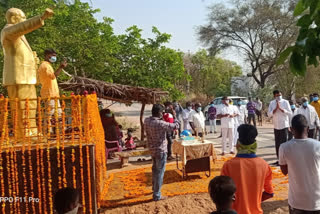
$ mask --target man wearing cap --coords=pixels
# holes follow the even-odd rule
[[[308,99],[307,97],[304,97],[301,99],[302,105],[297,111],[297,115],[298,114],[304,115],[308,122],[309,129],[308,130],[308,137],[311,138],[315,138],[316,130],[319,129],[320,124],[318,115],[314,107],[309,104]]]

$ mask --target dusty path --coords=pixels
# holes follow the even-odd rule
[[[175,213],[194,214],[208,213],[216,209],[207,193],[202,193],[200,194],[194,194],[177,196],[169,198],[167,200],[156,202],[148,202],[134,205],[115,208],[114,209],[102,210],[102,213],[118,214],[135,214],[154,213],[156,214]],[[264,124],[264,127],[258,127],[259,136],[257,140],[259,148],[258,149],[258,155],[270,163],[276,161],[274,145],[274,139],[272,125],[270,124]],[[115,112],[118,121],[130,126],[139,126],[139,119],[141,104],[134,104],[129,107],[122,104],[115,104],[109,108]],[[108,162],[108,173],[139,168],[140,167],[146,167],[151,166],[150,157],[145,156],[146,161],[142,162],[136,160],[141,157],[130,158],[130,166],[121,169],[119,160],[116,159]],[[263,202],[263,209],[265,214],[288,213],[287,202],[287,195],[285,194],[281,197],[285,200],[271,201]],[[218,134],[214,135],[212,134],[207,136],[207,139],[215,142],[215,147],[218,153],[221,149],[221,139]],[[145,116],[149,116],[151,112],[151,105],[146,107]]]

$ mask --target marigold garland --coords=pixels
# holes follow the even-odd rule
[[[55,103],[54,116],[55,120],[55,124],[56,140],[57,158],[57,162],[58,180],[59,188],[62,188],[62,175],[61,171],[60,154],[60,137],[59,120],[59,116],[58,101],[57,97],[54,99]]]
[[[8,176],[10,176],[8,183],[9,194],[10,196],[14,196],[15,194],[15,180],[14,171],[13,154],[11,147],[10,143],[9,145],[9,140],[8,133],[9,133],[8,119],[4,125],[7,127],[5,133],[5,138],[6,152],[5,150],[7,165],[7,172]],[[14,204],[10,203],[9,204],[10,213],[13,213],[13,205]]]
[[[49,212],[52,213],[53,213],[53,202],[52,185],[51,168],[50,151],[50,143],[47,143],[47,160],[48,168],[47,166],[48,172],[48,179],[47,183],[48,187],[48,192],[49,208]],[[48,110],[46,111],[48,116],[48,120],[46,121],[49,121],[48,130],[48,136],[49,140],[51,136],[50,130],[52,126],[51,125],[51,116],[52,115],[48,114],[51,110],[51,106],[49,104],[48,106]],[[50,102],[50,98],[48,98],[48,103]]]
[[[82,148],[83,138],[83,127],[81,126],[82,122],[81,112],[81,99],[79,99],[77,100],[78,106],[78,114],[77,121],[80,121],[79,132],[79,144],[80,162],[80,176],[81,182],[80,180],[81,186],[82,199],[83,213],[86,213],[85,198],[84,176],[83,167],[83,152]]]
[[[3,106],[3,120],[2,127],[3,125],[1,132],[1,142],[4,142],[5,138],[5,135],[7,127],[6,124],[7,124],[8,112],[8,100],[6,97],[4,100],[2,96],[0,99],[0,100]],[[6,197],[5,196],[4,179],[0,179],[0,183],[1,187],[2,197]],[[3,173],[3,168],[2,163],[3,159],[1,156],[0,161],[0,177],[3,178],[4,178]],[[2,203],[2,213],[5,213],[5,208],[6,204],[4,203]],[[1,144],[0,147],[0,154],[2,154],[2,145],[4,144]]]
[[[23,121],[23,129],[24,129],[23,133],[23,137],[22,154],[22,167],[23,171],[24,187],[24,197],[28,198],[27,180],[26,173],[26,162],[25,157],[26,153],[25,149],[26,145],[26,136],[28,133],[27,124],[26,117],[27,119],[26,110],[26,105],[27,101],[25,101],[25,108],[24,112],[23,110],[21,111],[25,113],[24,114]],[[27,203],[25,203],[26,207],[26,213],[29,213],[29,204]]]
[[[28,160],[30,181],[31,193],[31,197],[34,198],[34,193],[33,188],[34,190],[33,179],[32,157],[31,142],[31,130],[29,116],[30,111],[29,104],[29,99],[26,99],[25,105],[26,107],[26,123],[29,136],[28,137]],[[32,202],[32,212],[35,213],[36,211],[35,207],[35,203]]]
[[[103,197],[102,204],[103,207],[114,207],[126,205],[131,205],[138,202],[145,202],[152,199],[152,181],[151,183],[152,178],[151,167],[143,168],[109,174],[109,180],[106,180],[102,196]],[[167,164],[162,189],[162,194],[166,196],[173,196],[200,193],[206,193],[207,191],[209,181],[215,176],[219,175],[222,167],[225,162],[233,157],[227,157],[216,160],[216,162],[211,169],[213,174],[209,179],[202,173],[192,173],[189,178],[185,180],[183,179],[180,171],[176,169],[176,163]],[[273,184],[275,196],[273,200],[284,200],[280,195],[286,195],[288,189],[288,185],[287,181],[288,177],[283,175],[278,168],[272,168],[273,180]]]
[[[41,135],[42,127],[42,123],[41,104],[41,99],[39,96],[37,99],[37,113],[38,123],[37,121],[38,129],[38,142],[36,145],[37,166],[37,182],[38,194],[38,198],[40,199],[38,203],[39,209],[39,214],[42,214],[42,199],[41,180],[41,169],[42,165],[40,163],[40,145],[38,145],[42,143],[42,133]],[[41,162],[43,162],[43,159],[41,159]]]
[[[52,213],[53,209],[52,196],[53,196],[52,181],[52,168],[50,151],[54,143],[50,140],[56,139],[55,147],[57,150],[57,167],[59,172],[58,183],[58,187],[67,187],[66,167],[65,144],[72,145],[72,185],[81,189],[82,203],[86,212],[93,213],[91,179],[92,173],[90,164],[90,151],[89,144],[95,143],[95,150],[96,186],[98,201],[98,207],[100,207],[100,203],[103,184],[102,182],[106,177],[104,134],[99,115],[96,95],[89,95],[84,97],[78,96],[71,96],[71,114],[72,122],[71,141],[68,142],[65,131],[66,124],[65,103],[64,99],[69,99],[62,96],[62,114],[58,116],[58,98],[55,98],[55,112],[54,117],[56,124],[51,124],[50,105],[45,105],[45,108],[42,107],[41,98],[37,98],[37,118],[29,118],[30,111],[36,109],[29,109],[29,100],[21,100],[15,99],[12,110],[13,137],[9,136],[8,119],[8,99],[0,98],[0,128],[1,133],[0,144],[0,153],[3,152],[7,159],[6,164],[8,175],[7,181],[0,180],[0,186],[3,196],[8,191],[11,196],[20,196],[19,185],[23,186],[23,193],[21,196],[28,197],[39,197],[39,203],[25,203],[26,206],[22,213]],[[13,203],[8,207],[3,203],[1,209],[2,213],[8,211],[11,213],[21,213],[21,206],[17,203]],[[17,147],[22,153],[21,157],[22,165],[18,166]],[[3,177],[4,171],[2,158],[0,158],[0,177]],[[30,127],[30,120],[36,119],[38,127]],[[75,149],[79,145],[79,159],[76,161]],[[18,119],[21,112],[23,127],[19,127]],[[76,169],[77,161],[80,161],[80,174],[77,173]],[[32,161],[33,151],[35,151],[36,159],[35,166]],[[30,135],[35,128],[38,130],[38,135],[34,136]],[[19,107],[19,103],[24,103],[25,108],[20,112]],[[56,136],[50,134],[51,128],[56,128]],[[87,167],[87,180],[84,179],[84,166]],[[22,167],[22,172],[19,176],[17,168]],[[62,124],[60,127],[58,122],[61,115],[62,119]],[[46,121],[44,130],[42,126],[43,120]],[[86,147],[84,157],[83,148],[84,143]],[[34,192],[34,187],[37,187],[37,193]],[[47,103],[51,99],[44,99]],[[81,182],[77,186],[77,179]],[[38,176],[33,176],[34,172]]]
[[[77,109],[76,96],[72,95],[71,98],[71,104],[72,122],[72,131],[71,135],[72,145],[72,151],[71,155],[72,161],[72,172],[73,184],[73,188],[76,188],[77,186],[76,179],[76,175],[75,158],[75,148],[74,150],[75,144],[75,133],[74,133],[76,129],[74,128],[76,127]]]
[[[67,187],[66,173],[66,169],[65,164],[66,164],[65,157],[65,150],[64,152],[65,146],[65,127],[66,129],[65,124],[66,120],[65,119],[65,101],[66,100],[62,99],[61,110],[62,108],[62,115],[61,113],[62,119],[62,143],[61,147],[62,165],[62,175],[63,187]],[[63,98],[65,97],[63,94]]]
[[[14,119],[13,123],[14,135],[14,141],[12,149],[13,149],[14,153],[14,163],[15,173],[16,189],[16,196],[19,196],[19,181],[18,183],[19,178],[17,168],[18,170],[17,161],[17,154],[16,149],[14,149],[17,143],[18,137],[17,132],[18,134],[18,102],[19,102],[18,98],[15,98],[14,101]],[[20,207],[20,203],[16,203],[16,205],[17,213],[20,214],[21,212]]]

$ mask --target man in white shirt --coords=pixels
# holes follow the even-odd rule
[[[192,112],[194,112],[194,110],[192,108],[192,104],[191,102],[187,102],[186,104],[186,108],[182,111],[183,126],[184,130],[187,130],[191,131],[192,129],[189,122],[189,117]]]
[[[277,157],[279,158],[279,148],[281,144],[287,141],[288,137],[288,129],[290,125],[288,124],[290,123],[289,118],[292,113],[289,102],[286,100],[282,98],[282,95],[280,91],[276,90],[273,93],[275,99],[270,102],[268,110],[268,116],[273,118],[274,131],[275,141],[275,145]],[[274,164],[278,166],[278,161]]]
[[[227,143],[230,151],[230,154],[234,154],[234,145],[233,147],[234,133],[235,124],[234,117],[238,115],[236,114],[235,113],[235,108],[231,105],[228,103],[230,102],[228,97],[223,97],[222,100],[222,104],[220,108],[218,108],[217,113],[217,117],[221,119],[221,123],[222,141],[222,155],[224,155],[226,151]]]
[[[299,114],[292,118],[292,127],[291,127],[294,137],[295,138],[281,145],[279,152],[279,161],[281,170],[284,175],[289,174],[289,192],[288,196],[289,212],[290,214],[313,213],[320,213],[320,143],[313,139],[308,138],[308,121],[303,115]]]
[[[309,129],[308,132],[308,136],[309,138],[313,138],[315,139],[316,130],[319,129],[320,124],[318,115],[314,107],[310,105],[309,106],[308,98],[304,97],[301,99],[302,105],[297,111],[297,114],[301,114],[305,116],[308,122]]]
[[[204,135],[205,131],[205,119],[204,115],[202,111],[202,108],[200,103],[196,103],[195,106],[195,111],[194,111],[190,114],[189,119],[190,125],[196,136],[200,136],[201,137]]]
[[[260,126],[262,126],[262,109],[263,105],[260,99],[258,98],[256,98],[256,111],[257,119],[259,123]]]
[[[233,119],[235,119],[235,123],[234,134],[233,146],[236,146],[238,140],[239,134],[237,130],[240,125],[245,124],[246,118],[246,111],[247,111],[245,106],[243,105],[242,104],[242,100],[239,100],[237,104],[238,105],[234,105],[235,110],[235,114],[238,115]]]
[[[291,123],[294,116],[296,115],[297,111],[296,105],[295,105],[293,101],[290,100],[289,102],[292,113],[289,117],[290,124],[290,128],[291,126],[292,123]],[[291,127],[288,132],[288,140],[291,140],[293,137],[293,133],[292,135]]]

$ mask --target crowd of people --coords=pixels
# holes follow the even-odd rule
[[[221,175],[213,179],[209,185],[209,193],[218,210],[212,213],[236,213],[245,214],[252,213],[256,214],[263,213],[260,203],[273,197],[274,192],[272,184],[272,171],[270,165],[264,160],[256,155],[258,144],[257,139],[258,133],[255,122],[255,116],[260,122],[262,103],[258,100],[253,102],[251,98],[247,104],[243,105],[242,100],[235,103],[227,97],[222,97],[222,105],[216,106],[211,103],[207,113],[210,123],[210,132],[217,133],[216,124],[217,119],[221,119],[222,149],[222,156],[227,151],[234,155],[236,148],[236,156],[223,164]],[[309,102],[307,97],[300,98],[300,105],[284,100],[280,91],[276,90],[273,93],[274,98],[269,105],[267,114],[273,121],[275,141],[275,148],[278,160],[275,164],[280,166],[281,171],[285,175],[289,174],[289,212],[293,214],[302,213],[320,213],[320,143],[316,139],[316,133],[319,129],[319,117],[320,103],[318,94],[313,94],[313,100]],[[186,103],[186,109],[175,103],[166,103],[165,107],[159,104],[154,105],[152,109],[152,116],[145,119],[145,128],[153,162],[152,171],[153,199],[157,201],[165,198],[161,196],[161,187],[169,148],[166,142],[169,133],[174,133],[174,130],[180,130],[179,126],[183,123],[183,128],[192,131],[194,135],[202,136],[206,133],[205,126],[205,120],[200,103]],[[182,123],[177,115],[181,115]],[[171,115],[165,116],[169,111]],[[170,121],[164,118],[171,118]]]

